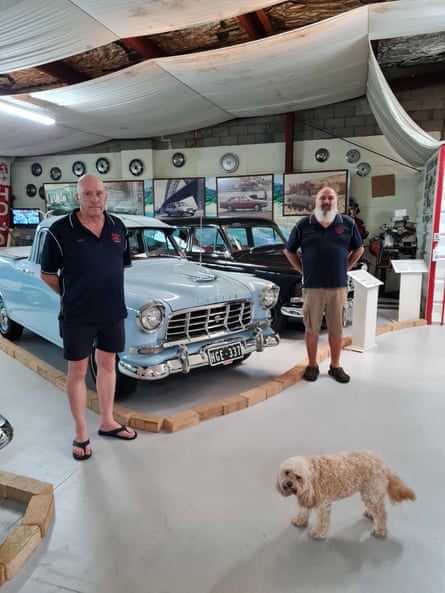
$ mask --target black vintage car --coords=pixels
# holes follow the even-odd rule
[[[286,241],[284,233],[276,223],[270,220],[257,217],[231,217],[208,217],[170,218],[168,222],[177,228],[174,234],[186,257],[210,267],[228,271],[246,272],[274,282],[280,287],[280,298],[273,312],[273,327],[276,332],[282,328],[287,319],[302,319],[302,279],[301,274],[292,269],[283,252]]]
[[[280,287],[280,295],[276,306],[272,311],[272,326],[275,331],[280,331],[289,320],[303,321],[302,275],[292,268],[283,252],[287,238],[282,229],[273,220],[257,217],[245,217],[225,216],[223,217],[207,217],[169,218],[168,223],[176,227],[174,235],[187,258],[213,268],[229,271],[250,273],[273,282]],[[353,285],[350,279],[348,297],[348,306],[352,307],[353,297]],[[367,269],[367,262],[362,260],[353,267]]]

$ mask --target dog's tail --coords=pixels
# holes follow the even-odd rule
[[[387,491],[390,501],[394,504],[402,502],[404,500],[409,500],[413,501],[417,499],[414,491],[401,479],[401,477],[394,473],[390,471],[388,478],[388,482]]]

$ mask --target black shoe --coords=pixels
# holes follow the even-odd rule
[[[348,383],[350,380],[350,376],[346,373],[342,367],[330,367],[328,374],[334,378],[337,382],[344,383]]]
[[[313,382],[314,381],[318,378],[320,372],[319,369],[318,365],[314,366],[307,366],[303,375],[303,378],[307,381]]]

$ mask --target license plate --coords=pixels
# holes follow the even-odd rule
[[[207,351],[210,365],[213,366],[226,363],[235,359],[243,358],[243,351],[241,343],[237,342],[232,344],[220,347],[210,348]]]

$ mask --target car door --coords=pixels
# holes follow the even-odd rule
[[[16,267],[21,289],[21,307],[14,319],[35,333],[56,344],[61,345],[61,339],[59,335],[58,318],[60,306],[60,297],[45,284],[40,278],[42,250],[46,236],[46,231],[41,231],[36,235],[31,258],[18,261]]]

